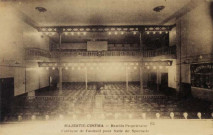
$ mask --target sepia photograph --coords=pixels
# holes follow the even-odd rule
[[[213,135],[213,0],[0,0],[0,135]]]

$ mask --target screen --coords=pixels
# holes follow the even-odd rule
[[[87,51],[107,51],[107,47],[108,49],[107,45],[108,45],[107,41],[88,41],[87,44]]]

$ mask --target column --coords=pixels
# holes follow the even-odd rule
[[[143,68],[144,70],[143,61],[143,52],[144,48],[143,50],[142,40],[142,36],[145,31],[143,29],[141,30],[140,31],[139,37],[140,35],[139,39],[140,37],[140,46],[142,57],[141,55],[142,59],[141,57],[140,70],[140,93],[143,94],[144,93],[143,84]]]
[[[62,67],[59,67],[58,66],[59,76],[59,93],[62,93]],[[63,32],[59,31],[59,64],[58,65],[60,66],[61,64],[61,43],[62,37],[62,33]]]
[[[126,65],[126,91],[128,91],[128,69]]]
[[[140,72],[139,70],[140,74],[139,72],[140,76],[140,93],[143,94],[144,93],[143,86],[143,68],[141,63],[140,65]]]
[[[62,67],[60,67],[58,68],[59,74],[59,93],[62,93]]]
[[[177,80],[176,86],[176,90],[177,94],[181,96],[183,92],[183,90],[181,86],[182,82],[182,65],[181,67],[182,63],[181,65],[182,61],[182,54],[187,53],[184,50],[184,46],[182,46],[182,42],[181,42],[183,37],[182,36],[182,32],[184,28],[183,21],[182,23],[181,18],[178,22],[177,20],[176,29],[176,45],[177,43],[176,48],[177,61],[176,66],[176,78],[177,76],[176,80]],[[182,52],[183,51],[185,52]]]
[[[62,34],[59,30],[59,53],[61,53],[61,46],[62,38]]]
[[[86,87],[88,87],[87,83],[88,85],[88,79],[87,68],[85,68],[85,90],[89,89]]]

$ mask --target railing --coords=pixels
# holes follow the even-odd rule
[[[53,57],[58,57],[60,55],[62,57],[78,56],[142,56],[141,52],[137,51],[106,51],[98,52],[94,51],[88,52],[90,51],[86,51],[84,52],[63,52],[60,54],[59,52],[55,52],[51,53]]]
[[[164,55],[169,55],[176,54],[176,46],[171,46],[173,47],[162,48],[155,50],[144,51],[143,56],[146,57],[152,57]]]
[[[135,57],[138,56],[142,56],[142,53],[139,51],[78,51],[60,52],[62,53],[56,52],[48,52],[48,51],[35,48],[29,48],[25,50],[27,51],[26,52],[27,56],[32,56],[36,57],[41,56],[51,58],[49,57],[56,58],[60,56],[62,57],[66,57],[89,56],[99,57],[102,56],[131,56]],[[176,54],[176,48],[174,45],[173,47],[163,48],[155,50],[151,50],[145,51],[144,50],[143,57],[152,57],[164,55],[172,55]]]
[[[37,48],[26,48],[25,50],[25,54],[26,58],[31,57],[45,57],[50,58],[51,56],[50,52],[49,51]]]

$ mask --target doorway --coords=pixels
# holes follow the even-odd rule
[[[11,106],[12,100],[14,96],[14,78],[1,78],[0,81],[0,108],[1,106],[0,111],[0,120],[2,121],[5,115],[7,115],[11,110]]]

